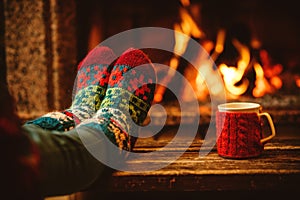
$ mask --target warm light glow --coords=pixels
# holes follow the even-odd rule
[[[163,85],[168,85],[174,76],[179,64],[179,58],[183,55],[186,50],[190,37],[191,36],[195,37],[196,38],[201,38],[205,35],[204,34],[200,29],[188,11],[185,7],[189,6],[191,1],[187,0],[181,0],[181,2],[184,7],[180,8],[179,13],[181,19],[181,23],[175,23],[174,25],[175,35],[175,40],[174,51],[176,54],[171,58],[170,63],[170,69],[172,69],[173,70],[168,70],[167,74],[162,80]],[[163,96],[165,92],[166,88],[162,86],[158,86],[155,94],[154,99],[155,102],[159,102],[163,100]]]
[[[199,72],[196,78],[196,92],[199,100],[206,100],[209,93],[212,95],[216,96],[223,93],[223,89],[224,89],[222,84],[220,84],[219,79],[215,77],[219,77],[218,71],[214,71],[213,69],[212,62],[209,61],[208,58],[204,58],[199,54],[197,63],[198,68],[201,72],[201,75]],[[212,48],[214,50],[211,55],[211,58],[214,62],[218,57],[222,52],[223,52],[224,48],[225,37],[226,33],[224,29],[220,29],[217,35],[216,44],[209,40],[204,41],[202,45],[202,46],[207,52],[211,52]],[[210,79],[208,80],[210,80],[212,86],[208,89],[207,85],[205,81],[206,80]]]
[[[251,41],[251,47],[254,49],[260,49],[262,45],[260,41],[256,38],[253,38]]]
[[[235,47],[239,53],[240,57],[237,64],[237,67],[239,71],[244,73],[244,72],[249,64],[250,62],[250,52],[249,48],[241,43],[236,39],[233,39],[232,42]]]
[[[240,57],[238,61],[237,62],[237,66],[228,66],[224,63],[219,65],[219,70],[223,77],[224,82],[226,90],[229,92],[234,95],[238,96],[244,94],[248,88],[249,82],[246,78],[243,78],[246,70],[250,62],[250,53],[249,48],[238,41],[238,40],[234,39],[232,42],[235,47],[239,53]]]
[[[198,71],[201,72],[197,75],[195,83],[196,83],[196,93],[199,100],[207,100],[208,96],[211,95],[216,96],[220,96],[224,95],[224,87],[222,82],[220,82],[219,76],[220,78],[219,72],[218,70],[214,70],[213,67],[214,63],[209,59],[202,58],[197,61]],[[209,81],[210,88],[208,90],[207,82]],[[198,56],[201,57],[201,55]]]
[[[271,78],[270,81],[271,85],[277,89],[280,89],[281,88],[283,84],[281,79],[279,78],[281,77],[275,76]]]
[[[202,42],[202,46],[207,53],[208,51],[208,53],[212,51],[214,47],[214,42],[209,40],[206,40]]]
[[[295,79],[296,84],[300,89],[300,76],[296,76]]]
[[[234,67],[229,67],[225,64],[220,64],[219,67],[220,72],[224,75],[224,78],[225,82],[238,81],[241,79],[236,76],[237,69]],[[238,73],[237,75],[240,77],[240,76]],[[235,79],[237,80],[234,80]]]
[[[209,93],[209,91],[206,84],[205,80],[205,76],[209,76],[210,72],[209,73],[209,69],[211,66],[204,64],[206,63],[201,63],[203,64],[198,67],[201,67],[202,71],[202,74],[198,73],[196,77],[195,83],[196,85],[196,94],[198,99],[204,101],[206,100],[207,96]]]
[[[233,98],[237,97],[245,93],[249,87],[249,80],[245,78],[245,74],[249,71],[250,67],[253,67],[256,74],[255,82],[255,86],[251,93],[255,97],[261,97],[268,93],[273,93],[277,90],[281,88],[283,84],[282,80],[279,75],[280,75],[283,69],[283,66],[279,64],[272,65],[271,59],[267,51],[263,50],[260,53],[262,59],[263,67],[258,62],[252,61],[251,63],[251,56],[249,48],[245,45],[240,42],[236,39],[233,39],[232,42],[233,46],[235,47],[239,54],[236,66],[228,66],[223,63],[218,66],[219,71],[222,75],[225,87],[229,95]],[[215,60],[224,50],[225,30],[220,30],[217,37],[215,49],[211,57]],[[258,48],[260,47],[259,41],[252,41],[254,46]],[[300,84],[300,79],[298,83]]]
[[[259,63],[255,62],[254,64],[254,68],[256,75],[256,79],[260,79],[264,78],[264,72],[261,65]]]
[[[256,97],[261,97],[267,93],[272,93],[273,91],[273,90],[266,78],[265,78],[263,69],[261,65],[259,63],[255,62],[254,65],[254,69],[256,74],[255,87],[252,92],[253,96]]]
[[[226,34],[224,29],[222,29],[218,31],[218,33],[216,41],[215,51],[219,54],[223,52],[224,48],[225,36]]]
[[[208,95],[209,95],[209,91],[206,84],[205,79],[200,75],[198,75],[196,79],[196,93],[198,100],[203,101],[205,101],[206,100]]]
[[[257,96],[261,96],[265,94],[266,93],[273,93],[277,90],[281,88],[283,84],[282,80],[279,75],[281,74],[283,70],[283,66],[280,64],[273,64],[273,63],[272,59],[267,51],[263,49],[264,50],[260,50],[260,57],[262,65],[262,69],[264,73],[264,80],[265,86],[262,86],[266,89],[263,92],[261,88],[261,93],[257,93]],[[269,79],[269,83],[268,81]]]
[[[174,52],[176,52],[179,56],[183,55],[184,51],[185,52],[189,39],[188,35],[182,34],[182,32],[181,28],[179,24],[174,24],[175,36],[175,41]]]
[[[276,76],[280,74],[281,74],[282,70],[283,72],[283,66],[281,64],[278,64],[274,65],[262,65],[264,66],[265,76],[268,78],[273,78],[271,77]]]
[[[174,55],[171,59],[169,65],[172,70],[168,70],[167,74],[166,75],[161,81],[163,85],[167,86],[172,79],[176,71],[179,64],[179,62],[178,58],[185,52],[189,39],[190,38],[183,34],[182,35],[182,31],[180,25],[176,23],[175,25],[174,23],[175,36],[174,34],[175,38],[174,52],[175,52],[179,55]],[[160,102],[163,100],[163,96],[165,92],[166,88],[164,86],[158,85],[154,96],[154,102]]]
[[[242,79],[243,77],[244,72],[235,67],[231,66],[229,67],[225,64],[220,64],[219,67],[220,72],[223,76],[225,87],[231,94],[239,96],[245,93],[248,87],[249,83],[250,82],[246,79]],[[236,84],[241,81],[242,81],[241,84],[237,85]]]
[[[154,96],[154,102],[161,102],[163,99],[163,95],[165,90],[161,89],[164,87],[158,87],[158,88]]]
[[[177,57],[173,57],[172,59],[171,57],[170,63],[171,64],[169,64],[172,69],[176,69],[179,63],[179,62]]]
[[[174,75],[175,75],[177,67],[178,67],[179,61],[177,56],[173,56],[175,57],[171,58],[169,65],[172,70],[168,70],[166,75],[161,81],[163,85],[167,85],[171,80]],[[154,102],[161,102],[163,100],[163,96],[165,92],[166,88],[164,86],[160,85],[158,85],[154,96]]]
[[[185,7],[190,5],[190,1],[188,0],[180,0],[180,2],[181,2],[184,7],[185,5]]]
[[[182,21],[180,25],[181,25],[182,32],[188,35],[190,35],[196,38],[201,38],[205,35],[203,33],[198,26],[191,16],[187,11],[187,10],[182,8],[179,10],[180,16]]]

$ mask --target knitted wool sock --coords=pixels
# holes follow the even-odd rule
[[[134,124],[142,125],[152,104],[155,88],[156,75],[152,64],[149,58],[140,50],[130,49],[125,51],[116,62],[113,68],[108,82],[108,86],[105,97],[100,107],[95,116],[91,119],[86,121],[84,125],[103,132],[108,137],[110,141],[122,149],[130,151],[134,143],[134,137],[132,135],[137,136],[137,126]]]
[[[112,65],[110,65],[115,57],[114,53],[110,48],[103,46],[98,46],[88,53],[88,55],[82,60],[78,66],[77,79],[76,77],[72,104],[70,108],[63,111],[57,111],[51,112],[39,118],[32,121],[26,122],[29,124],[35,124],[45,129],[52,130],[62,131],[66,131],[71,129],[75,127],[75,125],[86,119],[91,118],[99,108],[105,94],[109,78]]]

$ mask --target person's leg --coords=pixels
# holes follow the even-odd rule
[[[98,111],[89,119],[83,121],[73,129],[65,132],[61,131],[46,130],[35,124],[25,124],[23,127],[24,131],[37,146],[40,152],[41,190],[43,196],[65,195],[85,190],[89,188],[97,179],[101,178],[101,173],[106,166],[91,155],[82,141],[82,137],[87,138],[95,138],[94,133],[98,134],[97,141],[92,141],[93,145],[97,147],[97,151],[101,152],[102,156],[106,156],[110,159],[124,161],[124,154],[119,154],[111,153],[103,137],[107,137],[115,145],[119,148],[128,151],[132,150],[133,143],[130,135],[136,135],[136,130],[134,124],[142,125],[150,108],[154,95],[156,75],[150,60],[141,50],[135,50],[133,49],[121,55],[114,65],[109,78],[107,91]],[[143,65],[140,70],[135,68],[140,65]]]
[[[22,127],[24,134],[28,136],[31,141],[37,146],[40,155],[39,180],[40,194],[44,197],[66,195],[86,190],[90,186],[99,178],[105,167],[102,163],[97,160],[90,154],[81,141],[76,128],[66,132],[50,131],[33,124],[27,124]],[[97,145],[104,151],[106,150],[105,143]]]
[[[21,126],[20,127],[21,121],[18,117],[15,112],[16,109],[13,98],[10,94],[6,83],[1,80],[0,83],[0,95],[1,93],[0,102],[0,159],[1,157],[0,171],[1,199],[20,199],[41,200],[38,189],[39,153],[36,147],[28,137],[22,133]]]
[[[116,57],[111,49],[107,47],[103,46],[98,46],[88,53],[88,54],[81,62],[78,66],[78,70],[77,75],[75,82],[74,92],[72,104],[68,109],[61,111],[56,111],[50,112],[36,119],[27,122],[27,124],[34,124],[39,126],[44,129],[50,130],[63,131],[67,131],[73,128],[83,120],[91,117],[98,110],[103,99],[106,91],[108,81],[112,67],[112,62]]]

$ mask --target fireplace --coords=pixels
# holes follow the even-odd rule
[[[222,2],[216,1],[190,0],[166,1],[162,2],[157,0],[144,2],[134,0],[128,1],[104,1],[88,0],[72,1],[65,3],[54,0],[35,1],[30,4],[25,1],[5,1],[0,4],[3,17],[1,22],[5,27],[1,43],[6,56],[1,65],[6,66],[7,80],[11,91],[17,102],[18,114],[25,119],[32,118],[53,109],[62,109],[70,105],[73,83],[76,73],[76,65],[86,54],[90,50],[102,41],[120,32],[134,28],[150,26],[167,28],[176,30],[188,35],[202,45],[212,57],[216,64],[215,70],[220,73],[224,81],[228,101],[253,101],[261,103],[265,109],[269,110],[274,116],[275,123],[280,124],[298,123],[300,119],[300,62],[299,58],[300,46],[299,34],[300,30],[298,25],[299,13],[292,1],[266,3],[256,0],[238,1],[230,0]],[[198,97],[201,112],[204,117],[200,123],[206,124],[211,115],[209,93],[204,82],[197,74],[192,66],[179,56],[175,56],[169,52],[164,52],[153,49],[145,49],[151,58],[153,62],[166,64],[175,69],[189,79]],[[171,125],[177,124],[177,105],[171,92],[167,88],[157,89],[155,101],[164,105],[169,114],[167,122]],[[189,93],[183,89],[181,94],[188,101]],[[176,41],[181,49],[186,49],[180,41]],[[158,121],[160,113],[155,113]],[[172,82],[172,77],[168,77],[168,81]],[[20,79],[22,84],[14,79]]]
[[[211,56],[216,65],[208,67],[210,73],[220,73],[226,90],[226,101],[247,101],[258,102],[273,118],[276,128],[276,137],[266,148],[266,153],[262,158],[255,160],[228,160],[219,158],[215,150],[203,160],[199,159],[199,151],[208,127],[214,116],[209,92],[204,81],[192,65],[180,56],[156,49],[144,49],[153,62],[165,64],[176,70],[189,80],[197,97],[201,117],[199,123],[197,139],[178,160],[161,170],[142,174],[116,171],[108,181],[105,177],[101,186],[92,188],[99,198],[105,197],[100,189],[108,190],[108,196],[123,197],[134,191],[143,198],[154,193],[155,197],[164,198],[166,194],[171,194],[172,198],[178,197],[177,191],[183,192],[181,197],[194,196],[194,190],[199,197],[208,194],[209,198],[218,191],[230,191],[228,195],[241,191],[254,197],[263,193],[276,196],[280,191],[298,193],[299,171],[299,136],[298,125],[300,121],[300,40],[299,11],[294,1],[268,2],[257,0],[229,0],[225,1],[209,0],[179,0],[165,1],[115,0],[111,1],[99,0],[70,0],[66,1],[52,0],[5,0],[0,2],[0,81],[6,82],[15,101],[18,115],[23,121],[37,117],[50,111],[65,109],[71,104],[73,85],[76,74],[77,65],[89,51],[102,41],[123,31],[140,27],[162,27],[183,32],[201,44]],[[173,93],[167,88],[160,87],[156,92],[155,102],[162,105],[166,112],[156,111],[151,112],[153,123],[157,126],[163,126],[159,133],[151,137],[139,139],[134,151],[142,153],[159,150],[172,140],[181,122],[189,132],[194,110],[181,110]],[[164,163],[169,159],[163,150],[159,160],[151,159],[130,163],[141,167],[146,164],[155,165],[160,162]],[[181,86],[172,76],[162,76],[158,70],[158,77],[170,84]],[[189,90],[181,88],[181,98],[189,105]],[[166,149],[166,152],[176,153],[184,148],[185,140],[178,147]],[[184,44],[176,40],[177,48],[185,49]],[[79,200],[85,194],[79,194]],[[168,114],[165,122],[165,113]]]

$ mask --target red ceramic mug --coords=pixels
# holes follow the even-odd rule
[[[261,112],[261,108],[260,104],[249,102],[232,102],[218,105],[218,110],[216,114],[217,147],[218,154],[223,157],[227,158],[231,158],[238,159],[255,157],[259,156],[263,152],[264,144],[275,136],[275,129],[272,118],[269,114],[265,112]],[[266,117],[268,121],[271,132],[267,137],[263,138],[262,127],[262,123],[261,118],[262,116]]]

